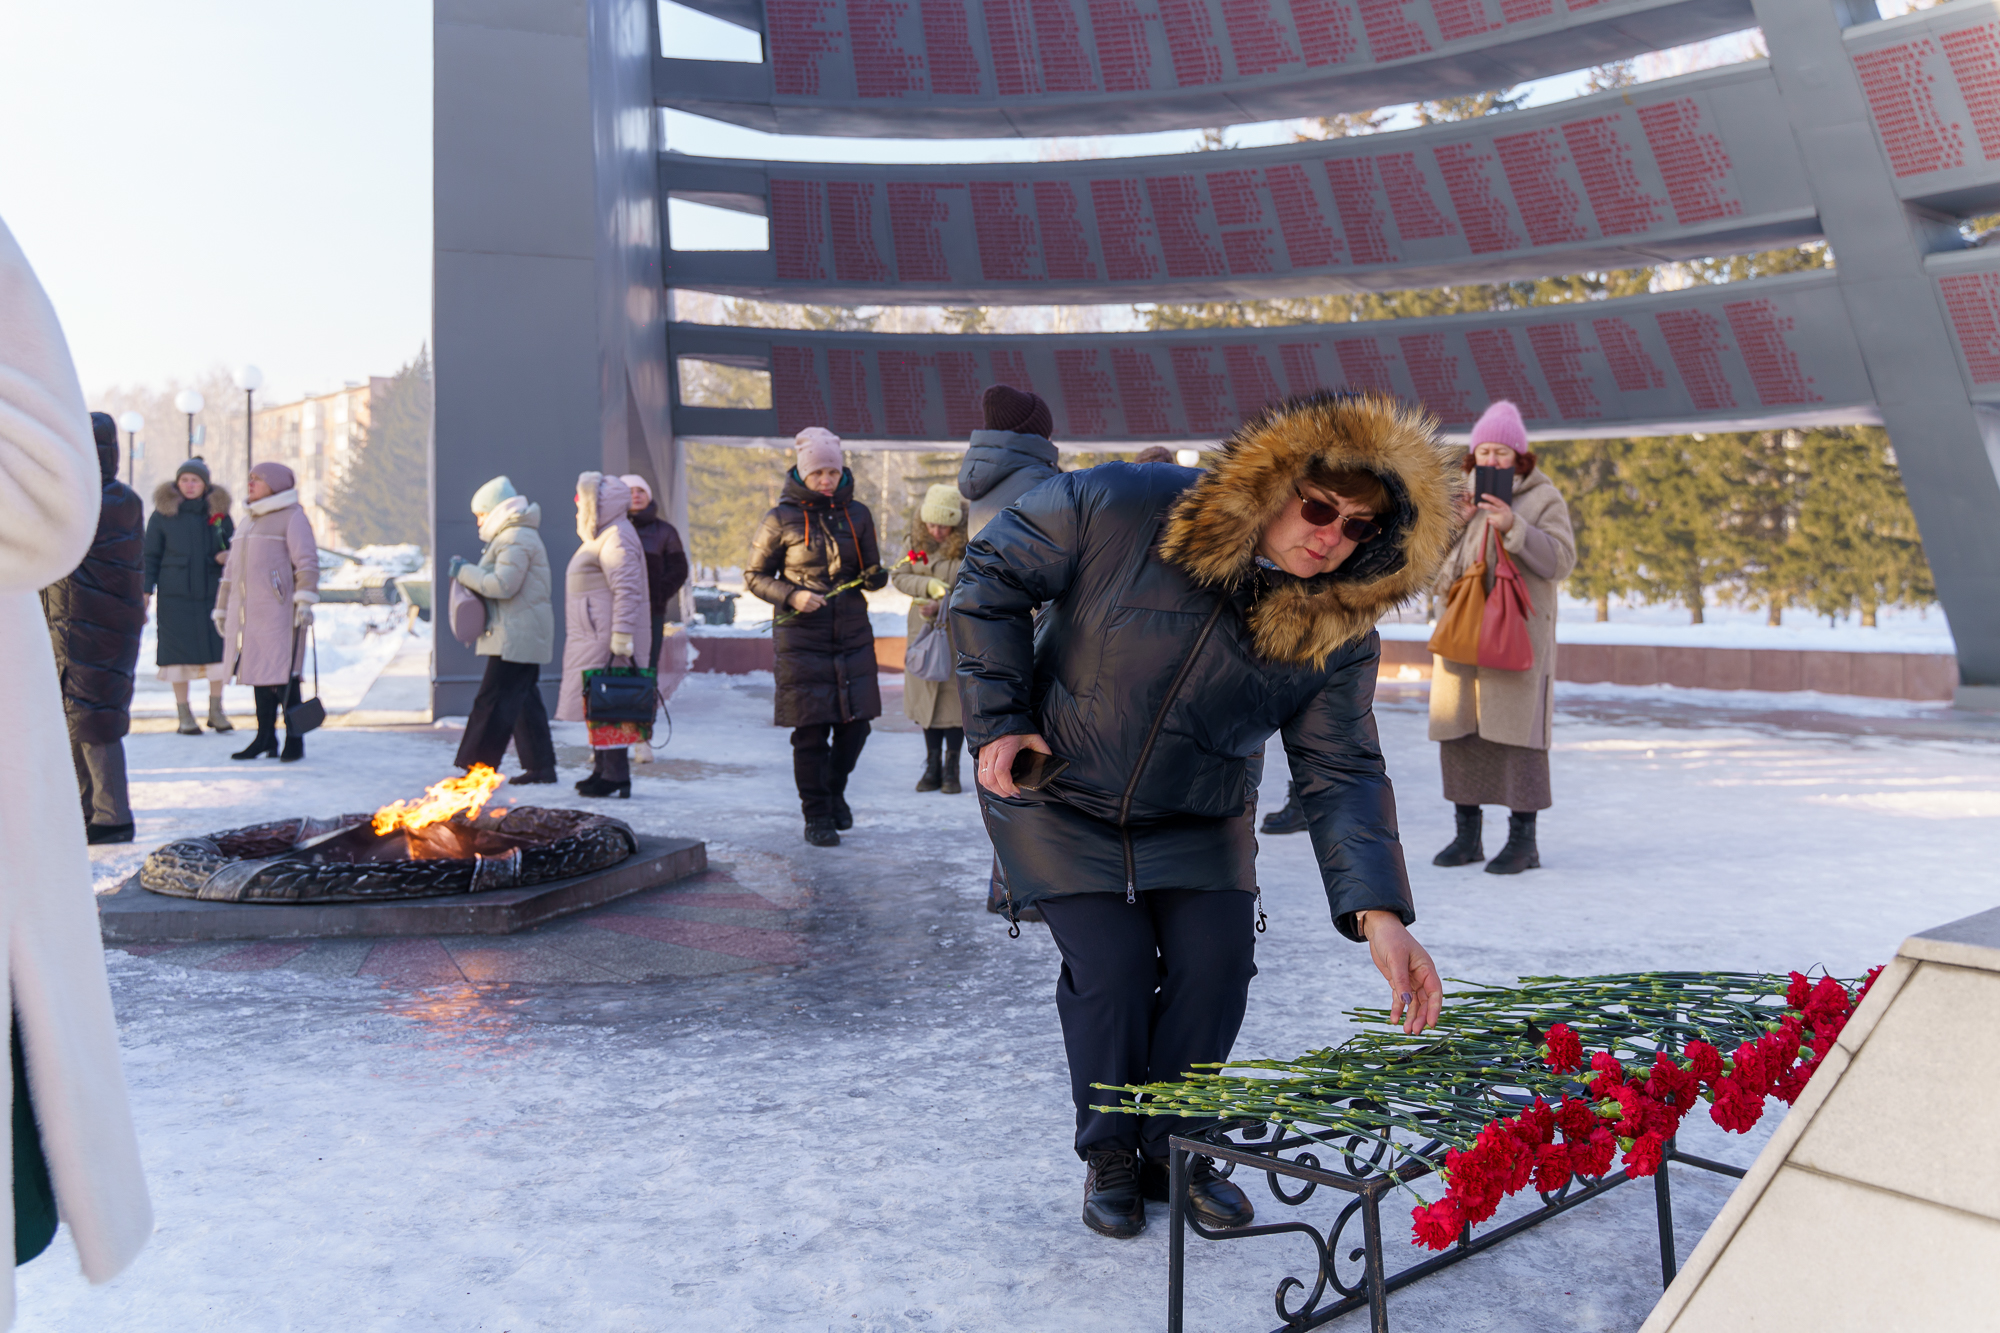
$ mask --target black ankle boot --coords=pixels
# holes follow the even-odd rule
[[[805,824],[804,839],[811,845],[821,847],[840,846],[841,840],[832,820],[810,820]]]
[[[962,728],[946,729],[944,740],[944,758],[942,768],[942,780],[940,789],[943,794],[960,794],[962,790],[960,779],[960,765],[964,734]]]
[[[914,790],[920,793],[939,791],[942,785],[941,751],[943,736],[941,729],[925,728],[923,733],[926,752],[925,768]]]
[[[1199,1222],[1212,1230],[1251,1226],[1255,1216],[1253,1204],[1238,1186],[1216,1172],[1211,1158],[1191,1154],[1186,1165],[1190,1208]],[[1141,1168],[1141,1193],[1146,1200],[1165,1203],[1170,1201],[1170,1171],[1168,1159],[1146,1158]]]
[[[1527,869],[1541,868],[1536,840],[1536,812],[1511,812],[1509,818],[1509,834],[1506,846],[1486,865],[1486,872],[1494,874],[1515,874]]]
[[[1082,1218],[1086,1225],[1100,1234],[1119,1239],[1136,1237],[1142,1233],[1146,1223],[1144,1202],[1140,1192],[1137,1155],[1129,1150],[1089,1151]]]
[[[1456,867],[1486,860],[1483,848],[1483,814],[1480,806],[1459,804],[1455,806],[1456,824],[1455,840],[1433,858],[1433,866]]]
[[[288,731],[280,757],[280,762],[296,762],[302,760],[305,756],[302,734]]]
[[[279,748],[275,733],[259,731],[246,749],[233,753],[230,757],[234,760],[250,760],[279,753]]]
[[[1267,814],[1261,825],[1261,833],[1269,835],[1288,834],[1307,830],[1308,823],[1301,801],[1297,794],[1295,784],[1288,783],[1286,804],[1281,810]]]
[[[552,768],[544,769],[528,769],[509,779],[510,785],[541,785],[554,784],[557,779],[556,769]]]
[[[834,808],[833,827],[839,831],[844,831],[852,828],[854,821],[853,813],[844,798],[844,793],[834,793],[832,799]]]

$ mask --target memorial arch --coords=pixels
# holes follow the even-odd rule
[[[436,0],[436,530],[441,551],[474,541],[465,499],[483,478],[504,470],[546,506],[552,557],[565,560],[574,540],[559,519],[581,468],[653,475],[677,523],[686,519],[678,439],[785,440],[803,424],[825,424],[857,443],[963,442],[984,383],[1029,384],[1050,402],[1065,443],[1213,440],[1270,399],[1316,387],[1373,387],[1427,403],[1450,428],[1467,426],[1488,397],[1515,398],[1538,439],[1877,421],[1889,429],[1958,649],[1962,703],[2000,708],[2000,252],[1966,244],[1958,222],[2000,208],[2000,5],[1959,0],[1885,22],[1862,0],[692,0],[694,7],[763,35],[764,64],[691,61],[661,55],[651,0]],[[670,323],[670,286],[807,303],[971,304],[1219,300],[1529,278],[1761,249],[1821,238],[1833,249],[1834,269],[1646,296],[1443,319],[1137,334],[992,336],[814,333]],[[1148,158],[941,167],[739,162],[661,152],[658,106],[786,133],[931,137],[1114,133],[1316,115],[1511,84],[1757,25],[1771,57],[1498,117],[1337,141]],[[766,216],[772,241],[766,252],[674,252],[664,231],[672,196]],[[683,356],[769,370],[774,406],[758,412],[680,404],[673,366]],[[437,649],[436,710],[463,713],[476,681],[470,653],[445,640]]]

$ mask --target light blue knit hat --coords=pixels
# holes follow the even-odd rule
[[[501,475],[490,480],[476,491],[471,502],[471,511],[476,516],[484,515],[505,501],[515,497],[518,493],[508,477]]]

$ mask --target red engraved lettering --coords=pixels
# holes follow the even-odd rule
[[[1542,419],[1549,415],[1519,355],[1511,329],[1472,330],[1466,335],[1475,366],[1487,397],[1491,399],[1507,398],[1516,403],[1525,419]]]
[[[819,182],[773,179],[769,185],[771,245],[778,277],[782,280],[822,280],[826,277],[823,251],[825,200],[823,187]]]
[[[1050,92],[1094,92],[1098,88],[1087,49],[1081,39],[1078,18],[1071,0],[1032,0],[1037,46],[1040,53],[1045,89]]]
[[[1376,337],[1338,339],[1334,343],[1344,386],[1352,390],[1368,390],[1392,396],[1396,394],[1390,359],[1381,352]]]
[[[1358,40],[1353,31],[1353,14],[1344,0],[1292,0],[1292,15],[1307,66],[1313,68],[1344,65],[1353,57],[1358,47]]]
[[[866,437],[875,435],[874,419],[870,406],[865,352],[857,349],[830,348],[827,353],[832,414],[828,424],[835,433],[850,436]]]
[[[1052,281],[1096,281],[1100,275],[1092,257],[1087,234],[1079,218],[1079,208],[1073,184],[1065,181],[1038,181],[1032,186],[1046,277]],[[1104,216],[1100,208],[1099,223],[1102,229]]]
[[[994,66],[997,90],[1002,97],[1035,95],[1040,92],[1039,71],[1033,56],[1033,31],[1029,0],[983,0],[990,51]]]
[[[1212,22],[1205,0],[1159,0],[1159,8],[1178,87],[1187,87],[1218,83],[1224,78],[1222,57],[1214,41]]]
[[[1014,182],[976,181],[970,184],[969,196],[983,281],[1026,282],[1035,279],[1036,242],[1034,221],[1020,208],[1019,192],[1025,187]]]
[[[1113,404],[1111,380],[1108,375],[1098,368],[1099,352],[1093,348],[1055,349],[1054,354],[1066,435],[1072,439],[1098,437],[1106,433],[1105,410]],[[1002,381],[1014,383],[1014,387],[1027,387],[1022,382]]]
[[[1638,109],[1637,114],[1650,148],[1661,171],[1678,223],[1684,226],[1741,215],[1744,208],[1728,183],[1734,164],[1716,136],[1701,130],[1701,111],[1693,99],[1684,98]]]
[[[901,46],[897,30],[899,19],[910,10],[905,0],[847,0],[847,14],[858,97],[865,98],[888,98],[926,91],[921,77],[922,59]]]
[[[932,433],[927,429],[928,399],[925,371],[934,364],[932,357],[908,351],[884,350],[877,354],[887,432],[891,437],[924,438]]]
[[[1099,66],[1106,92],[1130,92],[1145,91],[1151,89],[1151,52],[1145,16],[1136,0],[1089,0],[1089,15],[1096,43]]]
[[[1033,391],[1033,383],[1027,368],[1025,355],[1021,351],[1007,350],[994,350],[989,353],[993,376],[993,382],[1005,384],[1027,391]]]
[[[1940,280],[1940,286],[1955,337],[1975,384],[2000,383],[2000,274],[1980,273],[1945,277]]]
[[[1275,271],[1275,258],[1272,249],[1272,228],[1255,226],[1264,220],[1264,205],[1258,186],[1258,175],[1253,170],[1208,173],[1206,181],[1219,228],[1228,269],[1231,274],[1267,273]]]
[[[1125,434],[1138,437],[1166,435],[1170,430],[1170,420],[1166,409],[1170,398],[1167,384],[1154,367],[1152,355],[1148,350],[1129,348],[1112,348],[1111,358],[1120,407],[1125,421]]]
[[[1536,246],[1581,241],[1589,235],[1579,218],[1582,202],[1566,175],[1570,163],[1557,128],[1552,127],[1511,135],[1495,136],[1494,146],[1532,243]]]
[[[1384,154],[1375,161],[1402,241],[1434,239],[1458,234],[1458,226],[1437,207],[1423,173],[1417,165],[1414,153]]]
[[[1659,311],[1656,320],[1672,359],[1697,411],[1714,411],[1735,408],[1736,402],[1721,361],[1721,354],[1728,349],[1721,334],[1720,321],[1701,310]]]
[[[972,43],[965,0],[921,0],[920,13],[924,32],[931,91],[939,95],[979,95],[984,89],[979,60]]]
[[[1765,406],[1823,401],[1821,395],[1812,388],[1814,378],[1803,374],[1796,352],[1786,344],[1784,335],[1795,328],[1795,319],[1778,314],[1775,302],[1767,298],[1727,303],[1723,309],[1761,403]]]
[[[1357,264],[1390,264],[1399,261],[1387,242],[1384,224],[1388,215],[1386,207],[1378,201],[1374,158],[1362,157],[1328,159],[1324,164],[1352,261]]]
[[[1358,0],[1360,18],[1368,41],[1372,60],[1378,64],[1430,53],[1434,49],[1424,29],[1403,12],[1415,0]]]
[[[768,0],[765,10],[766,28],[774,91],[779,96],[816,97],[821,91],[820,68],[822,57],[841,53],[844,25],[836,18],[830,26],[821,26],[835,8],[834,0]]]
[[[1144,183],[1168,276],[1178,278],[1218,275],[1224,271],[1224,260],[1202,226],[1202,215],[1208,211],[1208,200],[1192,176],[1148,177]]]
[[[835,277],[839,280],[878,283],[889,281],[889,271],[879,256],[874,235],[873,210],[876,190],[873,182],[827,182],[826,188]]]
[[[1466,391],[1458,385],[1459,358],[1447,349],[1445,334],[1398,336],[1398,344],[1416,390],[1416,397],[1442,421],[1448,423],[1473,420],[1473,414],[1466,401]]]
[[[1262,347],[1252,344],[1228,344],[1223,347],[1225,368],[1237,416],[1245,419],[1280,399],[1281,394]]]
[[[953,438],[965,438],[971,431],[983,428],[984,418],[981,400],[983,389],[979,373],[977,356],[971,352],[939,351],[935,358],[943,393],[946,435]]]
[[[1494,253],[1520,248],[1522,240],[1511,224],[1507,202],[1495,188],[1487,169],[1494,155],[1480,152],[1470,143],[1438,146],[1433,152],[1468,243],[1474,254]]]
[[[1971,116],[1982,155],[1990,161],[2000,157],[2000,40],[1995,40],[2000,27],[1993,24],[1983,24],[1940,35],[1938,40],[1946,55],[1963,99]]]
[[[1562,132],[1603,236],[1626,235],[1650,230],[1663,214],[1665,202],[1649,194],[1641,183],[1634,167],[1632,146],[1624,139],[1622,113],[1612,113],[1562,125]]]
[[[1158,271],[1158,261],[1146,241],[1152,234],[1139,184],[1130,180],[1097,180],[1090,183],[1093,207],[1108,276],[1115,281],[1150,280]]]
[[[1854,56],[1854,63],[1879,134],[1897,178],[1963,166],[1963,144],[1957,125],[1947,124],[1935,105],[1933,90],[1936,80],[1926,67],[1937,51],[1933,43],[1926,38]]]
[[[1502,22],[1509,24],[1528,22],[1552,16],[1554,12],[1554,0],[1501,0]]]
[[[809,426],[824,425],[829,420],[813,349],[808,346],[772,345],[771,353],[773,406],[776,412],[779,432],[792,436]]]
[[[1288,393],[1292,395],[1305,395],[1324,387],[1325,383],[1319,369],[1319,355],[1322,345],[1318,343],[1288,343],[1280,345],[1279,350]]]
[[[1189,430],[1224,432],[1234,424],[1225,399],[1227,383],[1223,376],[1214,374],[1209,370],[1211,346],[1178,346],[1170,349],[1170,357],[1176,386],[1181,398]]]
[[[1301,61],[1287,26],[1272,11],[1271,0],[1221,0],[1222,13],[1239,77],[1249,77],[1276,72]]]
[[[1269,168],[1264,171],[1264,180],[1272,198],[1291,269],[1298,270],[1328,267],[1338,262],[1340,240],[1327,224],[1303,167],[1297,164]]]
[[[1636,329],[1623,318],[1607,317],[1592,320],[1592,329],[1612,373],[1615,385],[1621,393],[1635,393],[1662,389],[1665,385],[1665,376],[1646,350]]]
[[[1555,400],[1557,414],[1564,420],[1581,420],[1601,417],[1602,411],[1588,373],[1583,367],[1583,358],[1588,350],[1582,344],[1577,325],[1572,322],[1531,325],[1527,328],[1528,340],[1542,374]]]
[[[963,184],[891,182],[888,186],[891,233],[896,259],[897,281],[906,283],[925,282],[949,283],[952,278],[942,243],[940,224],[948,220],[950,212],[943,197],[943,191],[967,189]]]
[[[1472,39],[1502,25],[1488,19],[1482,0],[1432,0],[1432,10],[1437,22],[1441,38],[1447,42]]]

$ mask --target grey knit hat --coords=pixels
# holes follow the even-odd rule
[[[211,483],[211,475],[208,467],[204,460],[198,457],[191,457],[178,466],[175,473],[176,482],[181,475],[192,473],[199,476],[205,484]]]

